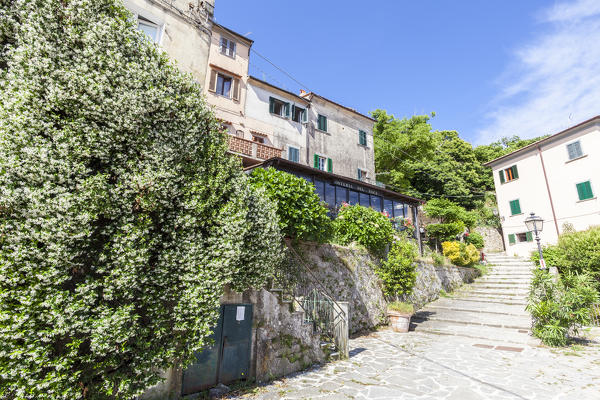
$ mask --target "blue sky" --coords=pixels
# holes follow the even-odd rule
[[[476,144],[488,143],[501,137],[515,134],[527,138],[555,132],[600,113],[600,0],[543,1],[539,0],[482,0],[438,1],[375,0],[370,2],[351,0],[307,0],[300,2],[261,0],[216,0],[215,16],[218,22],[254,40],[253,49],[285,70],[309,89],[365,113],[380,107],[399,117],[436,112],[432,124],[435,129],[457,130],[462,137]],[[302,87],[254,53],[251,57],[250,74],[295,92]]]

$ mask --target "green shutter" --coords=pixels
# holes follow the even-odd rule
[[[319,130],[323,130],[323,117],[322,115],[318,115],[318,128]]]
[[[361,170],[359,167],[357,170],[357,179],[360,180],[361,180],[362,177]]]
[[[324,116],[323,119],[324,124],[324,128],[323,131],[327,132],[327,117]]]
[[[587,182],[583,182],[576,185],[578,193],[579,200],[584,200],[588,199],[593,198],[593,194],[590,181],[585,181]]]
[[[314,154],[314,168],[319,168],[319,156],[316,154]]]
[[[291,114],[290,114],[292,118],[293,119],[295,112],[295,110],[296,106],[292,104],[291,107]]]
[[[362,145],[366,146],[367,144],[366,132],[359,130],[359,144]]]
[[[304,109],[302,113],[302,122],[306,123],[308,120],[308,108],[304,108]]]
[[[287,119],[290,115],[290,105],[289,103],[285,103],[284,108],[284,115]]]
[[[503,170],[500,170],[499,173],[500,182],[503,183],[505,183],[505,179],[504,172]]]
[[[332,173],[333,171],[332,160],[333,159],[329,158],[327,160],[327,172]]]
[[[533,237],[532,232],[526,232],[526,240],[529,242],[533,241]]]
[[[514,234],[509,234],[508,236],[509,244],[513,245],[514,244],[516,243],[516,239]]]
[[[271,97],[269,97],[269,109],[270,113],[274,113],[274,99]]]
[[[511,215],[514,215],[521,214],[521,212],[520,203],[518,199],[516,200],[510,201]]]
[[[511,167],[513,173],[513,177],[514,179],[518,179],[519,175],[518,174],[517,166],[515,165]]]

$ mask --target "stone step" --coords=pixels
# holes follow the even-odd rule
[[[474,300],[478,301],[481,300],[485,300],[497,302],[505,302],[526,303],[527,300],[525,296],[496,295],[474,294],[468,295],[457,295],[452,298],[463,300]]]
[[[501,284],[517,284],[529,286],[531,280],[527,278],[513,278],[515,277],[509,278],[487,277],[476,279],[475,283]]]
[[[510,305],[498,303],[491,303],[468,301],[460,299],[439,299],[434,302],[429,304],[424,308],[429,309],[433,308],[443,310],[454,310],[463,311],[480,312],[505,315],[514,315],[518,316],[529,317],[529,315],[525,310],[525,305]]]
[[[490,327],[448,323],[437,321],[426,321],[413,324],[411,321],[411,331],[442,335],[458,336],[499,342],[526,345],[537,345],[538,341],[523,330],[514,329]]]
[[[483,282],[478,282],[471,284],[469,288],[472,290],[500,290],[519,291],[523,291],[527,292],[529,289],[529,285],[525,284],[507,283],[500,284]]]
[[[457,292],[457,294],[468,295],[500,296],[507,296],[524,298],[528,295],[528,291],[524,290],[518,290],[486,289],[475,289],[477,288],[472,289],[468,289]]]
[[[505,315],[481,312],[455,310],[439,309],[426,307],[417,312],[413,317],[416,322],[423,321],[440,321],[458,324],[484,326],[500,328],[521,329],[529,329],[531,322],[529,316]]]
[[[502,299],[491,297],[470,297],[466,298],[454,298],[452,299],[464,302],[485,303],[499,304],[512,305],[517,305],[525,307],[526,303],[527,304],[525,300],[517,299],[513,300],[509,299]]]

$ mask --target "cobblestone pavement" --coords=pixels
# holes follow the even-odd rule
[[[528,345],[499,347],[499,343],[459,336],[445,336],[420,332],[400,333],[384,330],[351,340],[351,359],[330,363],[263,386],[251,393],[229,398],[258,399],[444,399],[460,400],[483,399],[556,399],[600,400],[600,330],[589,333],[590,342],[560,350]]]

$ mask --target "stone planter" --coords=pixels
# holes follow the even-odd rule
[[[389,318],[390,326],[394,332],[408,332],[410,325],[410,321],[412,314],[408,314],[395,311],[388,310],[387,314]]]

